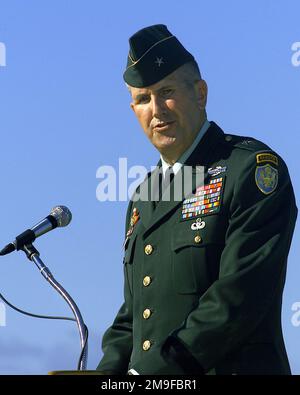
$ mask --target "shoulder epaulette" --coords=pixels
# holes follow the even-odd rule
[[[271,148],[264,143],[251,137],[240,136],[236,135],[226,134],[224,136],[225,143],[226,141],[229,145],[230,144],[236,148],[242,149],[254,152],[259,151],[272,151]]]

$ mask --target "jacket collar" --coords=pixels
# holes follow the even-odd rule
[[[207,171],[213,155],[218,149],[218,145],[223,138],[224,133],[215,122],[210,122],[210,126],[200,142],[185,162],[185,166],[193,166],[193,178],[196,174],[196,166],[204,166],[204,181],[206,181],[208,176]],[[154,210],[152,201],[149,199],[146,201],[138,200],[135,205],[139,210],[142,222],[145,228],[144,237],[151,231],[154,226],[179,205],[183,202],[176,200],[167,201],[161,200],[157,205],[156,209]],[[155,180],[161,170],[161,159],[157,165],[156,169],[151,173],[147,177],[140,187],[148,188],[149,194],[150,196],[151,186],[151,182],[155,184]],[[170,186],[172,189],[172,183],[166,190],[164,194],[170,195]],[[173,184],[176,182],[176,178],[180,176],[181,178],[181,171],[174,177]]]

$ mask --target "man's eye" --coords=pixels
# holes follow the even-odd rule
[[[142,96],[137,99],[137,104],[141,104],[146,103],[149,101],[149,97],[147,96]]]

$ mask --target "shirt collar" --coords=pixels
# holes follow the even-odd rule
[[[174,174],[175,175],[181,168],[186,160],[191,154],[194,150],[203,137],[206,132],[210,126],[210,122],[206,119],[205,121],[196,137],[193,142],[187,150],[186,150],[172,167]],[[163,176],[165,177],[166,170],[171,166],[164,160],[162,156],[161,157]]]

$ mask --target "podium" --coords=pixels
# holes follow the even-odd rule
[[[79,370],[60,370],[58,371],[52,371],[48,372],[48,375],[56,375],[54,376],[61,375],[97,375],[95,376],[104,375],[116,375],[116,374],[112,372],[106,371],[88,370],[81,371]]]

